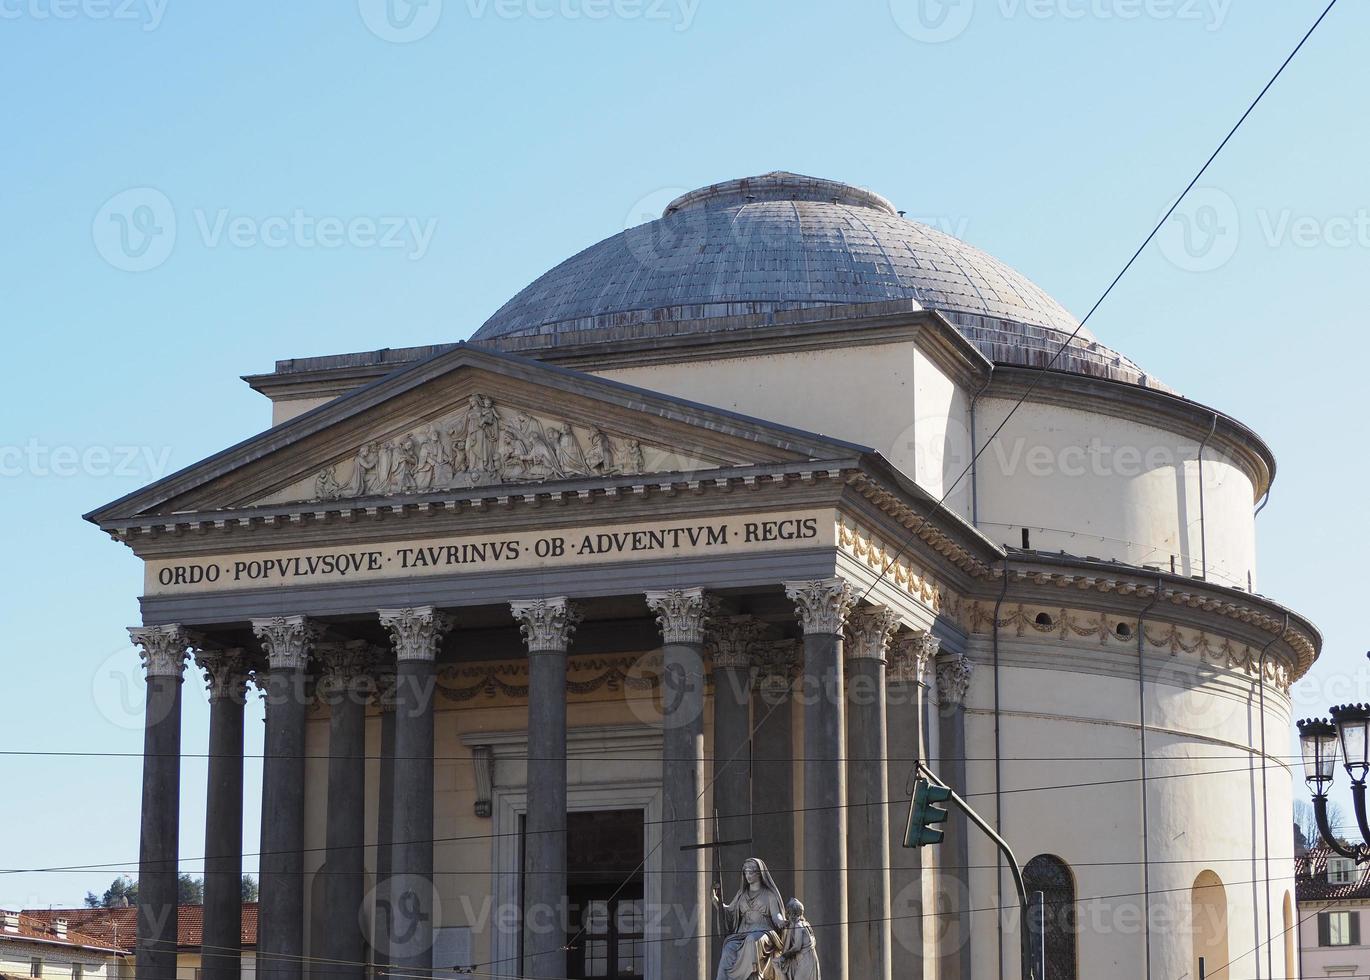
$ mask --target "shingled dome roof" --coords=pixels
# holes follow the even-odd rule
[[[660,219],[623,231],[571,257],[526,287],[496,312],[471,339],[477,341],[760,314],[824,306],[847,306],[905,300],[943,313],[993,361],[1041,366],[1078,325],[1078,321],[1042,289],[997,259],[932,227],[901,217],[891,202],[876,193],[840,182],[780,172],[715,184],[683,195],[669,205]],[[1153,383],[1134,365],[1083,331],[1055,367],[1144,384]]]

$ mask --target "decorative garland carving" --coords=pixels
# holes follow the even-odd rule
[[[477,699],[503,697],[515,700],[526,700],[529,693],[527,660],[496,663],[445,667],[440,672],[439,694],[450,702],[463,703]],[[604,691],[655,691],[659,683],[660,671],[640,670],[644,657],[571,657],[568,664],[567,690],[569,695],[583,696]]]
[[[489,396],[473,393],[466,407],[387,441],[370,441],[361,446],[350,460],[325,467],[314,477],[314,500],[329,500],[518,483],[535,483],[577,477],[634,475],[649,472],[648,456],[655,471],[709,468],[715,465],[660,446],[645,447],[636,438],[612,436],[597,426],[581,427],[563,419],[551,419],[497,406]]]
[[[914,564],[896,547],[892,547],[868,531],[852,523],[844,516],[839,515],[837,530],[837,545],[852,557],[884,576],[885,580],[934,611],[961,625],[962,601],[958,594],[947,589],[927,571]]]
[[[1135,615],[1075,610],[1065,607],[1046,607],[1018,603],[1000,608],[999,630],[1012,630],[1015,638],[1035,634],[1054,636],[1063,640],[1074,638],[1096,639],[1101,646],[1118,645],[1136,649],[1138,621]],[[1173,656],[1194,655],[1202,662],[1228,669],[1237,669],[1255,678],[1260,673],[1260,652],[1258,648],[1201,630],[1183,627],[1166,621],[1144,627],[1145,645]],[[995,626],[992,603],[981,601],[969,604],[968,626],[972,633],[990,634]],[[1287,694],[1294,679],[1288,664],[1271,657],[1265,665],[1266,681]],[[1154,586],[1148,592],[1155,594]]]

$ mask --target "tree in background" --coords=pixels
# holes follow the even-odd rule
[[[137,881],[125,875],[121,875],[115,879],[102,895],[87,891],[84,901],[87,908],[114,908],[132,905],[136,904],[138,889]]]
[[[245,903],[258,901],[259,893],[258,884],[256,879],[251,875],[245,874],[242,876],[241,893],[241,900]]]
[[[1294,822],[1297,829],[1302,835],[1307,846],[1312,847],[1321,840],[1317,827],[1314,808],[1311,802],[1305,799],[1297,799],[1294,803]],[[1328,801],[1328,822],[1333,832],[1340,840],[1349,828],[1343,808],[1334,801]]]

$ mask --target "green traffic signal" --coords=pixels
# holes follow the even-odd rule
[[[949,815],[943,805],[952,797],[952,791],[947,788],[933,785],[925,778],[920,777],[916,780],[904,847],[910,848],[939,844],[944,838],[944,830],[932,826],[946,821]]]

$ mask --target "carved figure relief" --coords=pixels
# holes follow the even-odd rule
[[[415,493],[519,482],[539,482],[583,476],[635,475],[646,471],[647,451],[636,438],[615,438],[596,426],[581,430],[569,421],[540,419],[525,412],[500,408],[489,396],[473,393],[464,409],[391,440],[365,442],[351,459],[322,469],[313,480],[314,499],[327,500],[377,495]],[[713,467],[672,450],[654,447],[652,451],[658,470]]]

